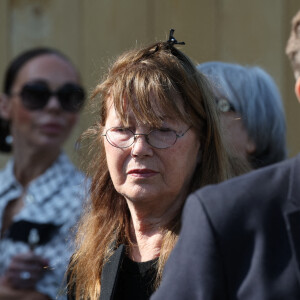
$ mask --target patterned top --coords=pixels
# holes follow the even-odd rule
[[[64,288],[64,277],[70,256],[73,252],[70,234],[80,215],[83,201],[87,192],[87,182],[83,174],[79,172],[69,160],[63,152],[49,169],[43,174],[31,182],[27,189],[24,199],[24,205],[20,212],[13,217],[13,223],[11,227],[21,221],[29,224],[36,223],[45,227],[49,223],[56,231],[47,242],[37,245],[34,250],[36,254],[46,258],[49,262],[50,267],[43,278],[37,284],[36,289],[40,292],[47,295],[52,299],[66,299]],[[0,232],[3,221],[3,213],[5,208],[9,202],[20,197],[24,191],[22,186],[18,183],[13,173],[14,161],[10,160],[4,170],[0,171]],[[29,251],[29,244],[21,239],[9,237],[9,232],[6,232],[2,240],[0,238],[0,277],[4,272],[10,262],[11,257],[21,253],[25,253]]]

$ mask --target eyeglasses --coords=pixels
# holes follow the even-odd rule
[[[177,139],[183,137],[185,134],[191,127],[189,127],[183,134],[178,134],[174,131],[169,129],[155,129],[151,131],[147,134],[137,134],[133,132],[127,128],[118,127],[114,127],[107,130],[105,134],[101,135],[106,137],[107,141],[113,146],[119,148],[127,148],[131,146],[136,140],[138,136],[144,136],[148,144],[155,148],[160,149],[165,149],[170,147],[176,143]]]
[[[233,111],[234,113],[235,109],[234,106],[225,98],[221,98],[216,100],[218,109],[222,112],[226,112]]]
[[[64,85],[55,91],[51,91],[47,84],[43,83],[36,82],[34,83],[28,83],[24,85],[21,91],[18,95],[20,95],[23,104],[26,109],[31,110],[36,110],[43,109],[47,104],[51,96],[56,96],[61,106],[65,111],[72,112],[78,112],[82,108],[84,101],[85,95],[84,91],[82,87],[76,84],[68,83]],[[13,94],[9,96],[15,96]]]

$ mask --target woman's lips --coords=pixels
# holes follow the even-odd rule
[[[150,169],[133,169],[126,173],[128,174],[135,177],[142,178],[146,178],[154,176],[159,173],[155,171]]]
[[[48,124],[43,124],[41,127],[41,128],[44,133],[53,134],[57,134],[61,132],[63,128],[64,127],[60,124],[56,123],[46,123]]]

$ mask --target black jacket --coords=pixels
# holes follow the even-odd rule
[[[101,277],[101,289],[100,300],[112,300],[113,298],[116,285],[118,277],[119,270],[123,260],[125,252],[125,247],[124,245],[120,245],[114,252],[105,265],[104,265]],[[74,292],[75,288],[74,287],[73,291],[68,291],[68,300],[75,300]],[[69,281],[69,275],[68,277],[68,283]]]
[[[204,188],[191,195],[186,204],[183,215],[183,224],[179,240],[166,265],[161,286],[151,299],[155,300],[170,299],[175,300],[179,299],[224,300],[235,299],[250,300],[293,300],[300,299],[300,163],[300,156],[293,159],[234,178],[221,184]]]
[[[125,253],[125,247],[124,245],[120,245],[112,255],[109,259],[109,261],[104,265],[101,277],[101,289],[100,300],[112,300],[114,295],[115,290],[118,277],[118,275]]]

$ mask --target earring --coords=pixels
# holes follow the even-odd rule
[[[12,145],[13,143],[13,139],[12,135],[8,135],[5,137],[5,141],[8,145]]]

